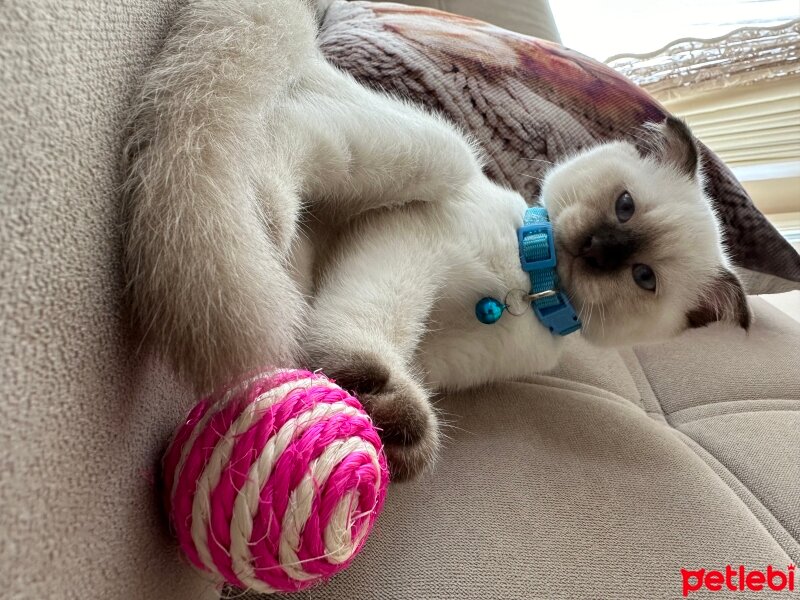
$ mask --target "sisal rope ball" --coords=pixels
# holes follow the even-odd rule
[[[232,585],[265,593],[301,590],[346,568],[364,543],[382,507],[388,483],[387,464],[377,432],[356,399],[322,375],[300,370],[278,370],[256,376],[219,396],[201,401],[177,430],[163,461],[166,504],[179,544],[193,565]]]

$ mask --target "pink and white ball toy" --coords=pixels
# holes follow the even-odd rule
[[[177,431],[163,461],[167,509],[180,545],[193,565],[234,586],[264,593],[301,590],[346,568],[363,545],[383,505],[389,478],[386,461],[378,434],[358,401],[323,375],[299,370],[276,370],[259,375],[215,398],[207,398],[197,405]]]

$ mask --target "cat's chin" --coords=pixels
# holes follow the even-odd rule
[[[577,301],[576,309],[581,304],[581,300],[577,295],[576,285],[574,280],[577,260],[573,254],[568,251],[556,239],[556,250],[557,260],[556,269],[558,276],[560,290],[566,294],[575,305]]]
[[[582,323],[581,336],[594,345],[604,347],[613,347],[621,345],[615,340],[610,338],[604,327],[596,327],[592,320],[598,316],[591,313],[597,311],[593,309],[593,303],[586,301],[579,291],[580,286],[575,279],[581,276],[581,268],[577,265],[578,259],[563,248],[559,249],[557,243],[557,250],[558,256],[557,269],[559,280],[559,288],[570,300]]]

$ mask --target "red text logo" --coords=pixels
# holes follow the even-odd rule
[[[790,564],[784,572],[768,564],[765,571],[757,570],[747,570],[742,564],[736,569],[727,564],[724,570],[707,570],[702,568],[697,570],[681,569],[682,583],[682,594],[685,598],[691,593],[705,588],[710,591],[720,591],[724,589],[731,591],[756,591],[769,590],[778,592],[783,591],[795,591],[795,564]]]

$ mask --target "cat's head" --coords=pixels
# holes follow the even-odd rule
[[[583,320],[583,335],[600,345],[621,345],[668,338],[686,329],[725,320],[747,330],[751,319],[743,287],[730,269],[722,246],[721,233],[712,208],[704,192],[697,143],[686,125],[678,119],[672,118],[646,129],[639,145],[619,141],[598,146],[554,167],[543,181],[542,198],[554,226],[559,278]]]

